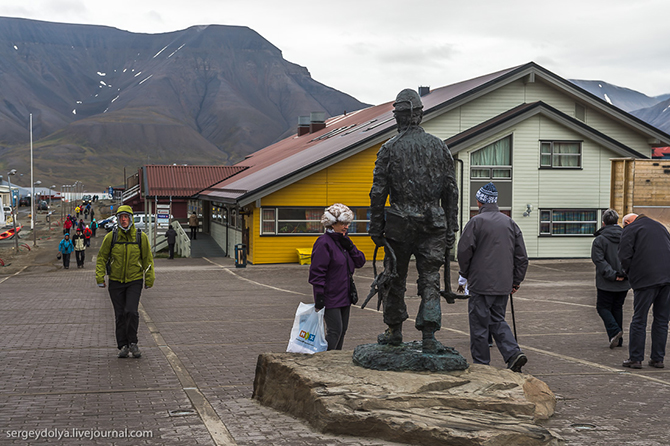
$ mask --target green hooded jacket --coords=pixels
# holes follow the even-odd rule
[[[155,278],[154,263],[148,236],[142,232],[141,237],[142,249],[136,243],[136,230],[132,217],[129,228],[126,232],[119,228],[117,230],[117,240],[110,252],[114,230],[110,232],[104,238],[97,257],[96,266],[96,280],[98,284],[104,283],[104,277],[106,273],[106,262],[111,257],[109,280],[126,283],[144,278],[145,287],[149,288],[153,286]],[[119,207],[117,213],[122,212],[132,213],[132,207],[124,205]]]

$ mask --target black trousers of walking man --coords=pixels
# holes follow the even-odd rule
[[[139,314],[138,310],[141,293],[143,285],[143,280],[139,279],[131,282],[125,283],[109,280],[109,294],[114,308],[117,346],[120,350],[123,346],[128,346],[132,343],[138,343],[137,335],[139,324]]]

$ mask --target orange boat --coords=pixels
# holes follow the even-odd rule
[[[14,235],[14,233],[15,229],[13,228],[9,230],[2,233],[0,233],[0,240],[11,239]],[[22,226],[16,227],[16,233],[20,232],[20,231],[22,228]]]

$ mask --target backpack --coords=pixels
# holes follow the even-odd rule
[[[136,238],[134,242],[117,242],[118,232],[118,226],[113,231],[111,244],[110,246],[109,255],[108,259],[106,263],[106,273],[109,277],[111,270],[111,255],[113,247],[116,243],[125,245],[134,244],[138,244],[140,251],[140,258],[142,258],[142,243],[141,236],[142,232],[141,229],[136,228]]]

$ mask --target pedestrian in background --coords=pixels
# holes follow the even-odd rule
[[[603,212],[602,219],[603,226],[595,232],[595,238],[592,244],[591,258],[596,268],[596,284],[597,292],[596,309],[604,324],[608,336],[610,349],[623,345],[623,305],[630,286],[623,270],[617,254],[623,229],[618,224],[619,215],[615,210],[609,209]]]
[[[72,227],[73,226],[70,214],[69,213],[65,220],[63,226],[63,234],[69,234]]]
[[[358,250],[347,234],[348,228],[354,217],[353,212],[345,205],[336,203],[325,210],[321,221],[327,231],[317,239],[313,245],[309,277],[309,282],[313,287],[315,309],[318,311],[325,307],[326,340],[328,344],[328,350],[341,350],[348,325],[352,300],[353,275],[356,268],[360,268],[364,265],[366,260],[364,254]]]
[[[618,255],[623,271],[627,275],[634,292],[634,311],[629,330],[629,358],[623,362],[622,366],[638,369],[642,368],[645,352],[646,328],[649,311],[653,306],[653,320],[651,328],[651,351],[648,365],[655,368],[663,368],[668,332],[668,324],[670,317],[670,234],[664,225],[644,215],[629,214],[624,217],[624,228],[619,246]]]
[[[118,208],[117,215],[118,227],[106,235],[99,250],[96,263],[96,281],[99,287],[105,287],[105,274],[109,277],[109,294],[114,308],[115,318],[115,329],[119,358],[127,358],[131,353],[135,359],[141,357],[141,352],[137,344],[138,340],[139,314],[138,308],[143,285],[145,289],[153,286],[155,278],[154,265],[150,243],[147,235],[135,228],[133,218],[133,209],[129,206],[123,205]],[[106,271],[109,260],[109,272]]]
[[[168,259],[174,259],[174,252],[176,241],[177,232],[175,230],[171,225],[166,232],[165,235],[166,239],[167,239],[169,251],[169,255]]]
[[[92,234],[92,230],[87,226],[85,226],[84,229],[83,233],[86,247],[90,247],[90,242]]]
[[[93,217],[92,220],[90,224],[90,228],[92,232],[92,237],[95,237],[98,227],[98,225],[95,219]]]
[[[194,210],[190,217],[189,218],[189,225],[191,237],[192,240],[196,240],[199,223],[198,218],[195,211]]]
[[[74,247],[75,256],[77,264],[77,268],[84,268],[85,255],[86,243],[85,238],[81,230],[78,228],[72,240]]]
[[[74,245],[70,239],[69,233],[66,233],[62,239],[59,244],[59,251],[61,254],[64,269],[69,269],[70,257],[71,254],[74,249]]]
[[[480,213],[472,217],[466,225],[458,244],[459,274],[467,280],[470,295],[469,304],[470,346],[473,362],[477,364],[489,364],[491,359],[487,335],[491,334],[509,369],[518,373],[526,363],[527,358],[520,348],[505,318],[506,309],[509,296],[517,291],[526,274],[528,259],[522,234],[517,224],[510,218],[500,212],[497,204],[498,192],[494,184],[490,182],[478,190],[476,197]]]

